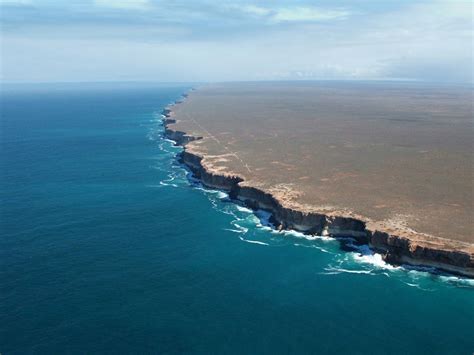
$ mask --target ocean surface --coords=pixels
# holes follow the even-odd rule
[[[5,85],[2,92],[1,125],[0,354],[130,354],[134,353],[275,354],[339,353],[344,354],[472,354],[474,350],[474,284],[472,280],[386,265],[379,257],[363,249],[356,252],[342,252],[337,241],[321,237],[306,237],[298,233],[273,231],[266,223],[268,216],[263,212],[255,213],[230,201],[225,193],[202,188],[175,159],[181,148],[162,137],[161,110],[188,89],[190,84],[122,84]]]

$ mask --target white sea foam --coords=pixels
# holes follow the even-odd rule
[[[239,206],[241,205],[236,205],[237,210],[241,212],[247,213],[251,213],[254,212],[250,209],[245,207]]]
[[[352,253],[353,255],[354,260],[362,263],[369,264],[381,269],[393,270],[397,270],[401,268],[400,266],[394,266],[387,263],[383,260],[382,255],[377,253],[365,254]]]
[[[259,218],[253,214],[247,214],[246,219],[247,220],[251,223],[256,227],[260,229],[261,227],[259,226],[261,226]]]
[[[263,245],[267,246],[270,244],[263,242],[254,240],[250,240],[243,238],[239,236],[239,240],[240,239],[245,242],[253,244]]]
[[[247,233],[249,229],[247,228],[242,226],[235,222],[230,223],[236,228],[239,230],[243,231],[243,233]]]
[[[202,185],[199,180],[193,178],[192,182],[193,181],[197,182],[197,184],[198,186],[193,187],[197,190],[203,191],[204,192],[208,194],[217,195],[218,195],[222,192],[221,191],[207,188]]]
[[[423,291],[433,292],[435,291],[434,289],[430,289],[428,288],[422,287],[422,285],[418,283],[414,283],[401,280],[404,284],[410,287],[416,288]]]
[[[325,253],[331,254],[335,254],[332,252],[331,252],[324,248],[316,245],[314,244],[307,245],[303,244],[295,243],[292,245],[299,247],[310,248],[319,250]]]
[[[220,211],[226,214],[233,216],[236,219],[232,222],[237,221],[241,221],[245,219],[239,215],[237,211],[234,210],[232,205],[224,205],[224,206],[218,209]]]
[[[401,268],[400,266],[394,266],[385,262],[382,257],[382,255],[371,250],[368,245],[356,245],[349,241],[348,245],[352,247],[357,251],[350,254],[353,256],[354,261],[372,265],[380,269],[397,270]]]
[[[420,279],[428,277],[430,277],[437,272],[437,269],[433,267],[423,266],[416,266],[404,264],[402,266],[408,276],[413,279]]]
[[[320,274],[327,275],[335,275],[343,273],[358,274],[372,274],[372,270],[361,270],[345,269],[345,268],[329,266],[330,267],[324,268],[325,272],[321,272]]]
[[[177,184],[171,183],[167,183],[163,181],[158,182],[160,183],[160,185],[165,186],[169,186],[176,187],[177,189],[178,185]]]
[[[245,231],[237,229],[227,228],[225,228],[223,229],[231,232],[242,234],[240,233],[245,233]]]
[[[289,236],[297,238],[304,239],[311,241],[319,240],[320,241],[325,241],[334,242],[335,240],[336,239],[330,237],[324,236],[313,235],[305,234],[305,233],[293,230],[282,230],[281,233],[282,233],[286,236]]]
[[[439,278],[442,281],[451,284],[455,286],[463,287],[474,288],[474,279],[470,279],[456,276],[450,276],[440,275]]]
[[[217,195],[219,199],[226,199],[230,196],[226,193],[221,191],[217,191]]]

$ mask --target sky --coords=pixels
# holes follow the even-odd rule
[[[219,0],[0,0],[1,44],[1,82],[138,81],[189,82],[271,80],[405,80],[472,83],[473,61],[473,6],[471,0],[435,0],[429,1],[407,0],[323,0],[319,1],[289,0],[261,1]]]

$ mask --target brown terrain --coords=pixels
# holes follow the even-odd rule
[[[444,87],[405,83],[300,82],[296,83],[241,83],[206,85],[190,93],[185,102],[166,110],[167,135],[186,147],[182,159],[207,185],[229,190],[238,198],[255,208],[264,208],[272,211],[279,228],[289,228],[337,237],[350,236],[384,253],[388,262],[428,265],[474,277],[473,190],[473,120],[472,89],[464,87]]]

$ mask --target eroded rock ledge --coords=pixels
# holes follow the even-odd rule
[[[357,244],[365,244],[375,251],[382,254],[385,261],[391,264],[399,265],[404,264],[433,267],[440,270],[458,275],[474,278],[474,246],[470,244],[436,237],[410,231],[385,229],[370,221],[359,218],[355,218],[324,213],[306,212],[285,206],[270,193],[255,187],[245,185],[243,177],[213,171],[210,167],[206,166],[204,157],[192,151],[186,147],[189,142],[204,138],[193,136],[172,128],[176,121],[173,117],[172,105],[163,110],[165,133],[166,138],[171,139],[184,148],[179,158],[204,185],[229,192],[230,197],[241,201],[250,208],[268,210],[272,215],[272,221],[278,229],[291,229],[308,234],[325,235],[337,238],[352,238]],[[174,105],[182,103],[184,100],[177,100]]]

